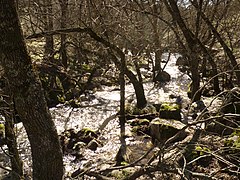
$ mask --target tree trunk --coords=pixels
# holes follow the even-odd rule
[[[66,47],[66,41],[67,37],[66,34],[61,34],[61,45],[60,52],[62,60],[62,63],[63,67],[67,68],[68,64],[67,52]],[[61,17],[60,28],[62,29],[66,28],[67,16],[68,0],[59,0],[61,11]]]
[[[197,43],[196,38],[190,29],[188,29],[181,15],[176,2],[175,0],[164,0],[164,2],[168,10],[172,17],[177,23],[181,30],[186,40],[187,44],[188,57],[190,58],[189,65],[190,63],[190,69],[192,76],[192,89],[191,96],[193,101],[197,101],[199,100],[201,96],[201,92],[199,90],[198,92],[200,85],[200,79],[198,62],[198,55],[196,50],[197,46],[196,47]]]
[[[52,0],[44,0],[43,3],[44,5],[43,10],[44,14],[43,17],[45,25],[44,24],[44,29],[45,31],[49,31],[53,30],[53,22],[52,5]],[[44,51],[45,49],[44,55],[47,61],[50,57],[50,61],[52,61],[53,58],[52,58],[54,51],[54,43],[53,36],[51,35],[45,37],[45,44]]]
[[[33,71],[31,59],[27,52],[16,10],[15,1],[13,0],[0,0],[0,53],[4,55],[0,62],[3,67],[11,89],[15,102],[16,108],[26,130],[31,146],[33,166],[33,179],[39,180],[42,179],[52,179],[61,180],[63,176],[63,165],[62,152],[61,150],[57,132],[46,103],[42,87],[40,82],[36,75]]]
[[[125,97],[125,67],[126,65],[125,58],[122,58],[121,61],[120,72],[119,76],[120,88],[120,111],[119,116],[120,134],[120,139],[121,145],[116,157],[116,165],[121,165],[122,161],[125,161],[126,149],[125,132]]]
[[[196,3],[192,2],[193,5],[200,14],[202,18],[205,22],[207,25],[211,30],[213,34],[216,38],[223,48],[228,57],[232,67],[232,70],[235,70],[235,73],[237,81],[237,86],[239,86],[240,82],[240,73],[238,64],[236,58],[231,50],[225,42],[218,31],[217,30],[213,25],[211,21],[208,18],[203,12],[199,11],[198,5]]]

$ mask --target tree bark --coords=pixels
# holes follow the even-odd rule
[[[61,11],[61,17],[60,28],[62,29],[66,28],[67,17],[68,5],[68,0],[59,0]],[[63,67],[67,68],[68,64],[68,62],[66,46],[67,35],[65,34],[61,34],[61,47],[60,51],[62,60],[62,63]]]
[[[43,17],[45,25],[44,26],[44,30],[47,31],[53,30],[53,22],[52,5],[52,0],[44,0],[43,3],[44,5],[43,10],[44,14]],[[45,50],[44,54],[47,61],[50,57],[50,61],[54,60],[53,59],[54,47],[54,43],[53,36],[51,35],[45,37],[45,45],[44,50]]]
[[[27,52],[26,45],[25,45],[18,17],[14,0],[0,0],[0,53],[4,56],[0,60],[1,65],[4,69],[7,78],[15,101],[16,108],[26,130],[31,146],[33,166],[33,179],[39,180],[42,179],[52,179],[61,180],[63,176],[63,165],[62,152],[61,150],[57,132],[46,103],[42,87],[40,82],[33,70],[31,59]]]
[[[190,29],[189,30],[181,15],[176,2],[175,0],[164,0],[165,6],[166,4],[167,9],[180,28],[186,40],[187,44],[188,57],[190,58],[189,65],[190,63],[190,69],[192,76],[192,86],[191,97],[193,101],[197,101],[200,100],[201,96],[201,91],[198,91],[200,86],[200,80],[198,61],[198,55],[196,50],[197,46],[196,47],[197,43],[196,38]]]

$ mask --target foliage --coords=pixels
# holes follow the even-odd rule
[[[199,146],[201,145],[196,145],[195,148],[196,149],[192,152],[194,157],[196,158],[197,157],[202,156],[206,154],[210,154],[208,153],[212,151],[209,149],[210,148]]]

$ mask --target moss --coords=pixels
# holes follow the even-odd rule
[[[5,129],[5,125],[4,124],[0,124],[0,131],[4,131]]]
[[[79,108],[80,107],[80,103],[76,100],[73,99],[69,100],[67,103],[66,101],[66,105],[69,105],[74,108]]]
[[[134,171],[134,168],[125,168],[127,169],[120,170],[116,170],[112,171],[111,176],[115,179],[124,179],[131,175]]]
[[[123,166],[125,166],[129,164],[128,162],[124,161],[122,161],[121,164]]]
[[[125,114],[133,114],[133,109],[134,107],[130,104],[126,104],[125,107]]]
[[[202,156],[210,152],[211,152],[209,148],[200,146],[198,145],[199,146],[195,146],[195,150],[193,151],[193,155],[195,155],[195,157]]]
[[[82,69],[86,71],[90,71],[91,69],[90,65],[84,64],[82,64]]]
[[[176,104],[167,103],[163,103],[160,108],[160,112],[161,110],[168,111],[173,111],[180,110],[180,106]]]
[[[148,114],[155,113],[157,112],[155,107],[154,106],[150,104],[143,108],[142,109],[135,106],[136,105],[126,104],[125,107],[125,112],[126,114],[135,115]]]
[[[65,97],[61,95],[57,95],[58,100],[60,103],[64,103],[65,101]]]
[[[87,128],[82,128],[77,134],[78,137],[80,141],[81,141],[87,144],[95,138],[99,137],[98,136],[97,133],[93,130],[89,128],[85,127]]]
[[[212,160],[212,156],[203,156],[205,155],[209,155],[211,151],[208,147],[204,146],[196,145],[195,147],[190,154],[191,161],[192,160],[194,160],[195,158],[194,164],[196,164],[203,167],[208,167]],[[196,159],[197,158],[200,157],[202,158]]]
[[[156,113],[156,108],[152,105],[150,104],[145,107],[143,108],[142,109],[135,106],[133,109],[133,113],[134,115],[149,114]]]
[[[89,128],[86,127],[81,130],[82,131],[84,135],[90,135],[92,133],[96,134],[95,133],[95,131]]]
[[[148,125],[150,121],[147,119],[140,119],[139,121],[139,125]]]
[[[170,119],[181,120],[181,115],[180,111],[181,107],[177,104],[173,103],[163,103],[160,108],[160,117],[166,119]]]

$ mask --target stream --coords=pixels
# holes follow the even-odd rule
[[[118,112],[119,108],[120,94],[119,87],[114,86],[110,87],[105,86],[100,90],[96,91],[95,93],[84,96],[81,97],[81,108],[74,108],[62,105],[50,109],[59,134],[61,134],[64,130],[73,128],[78,131],[79,130],[87,127],[97,131],[105,119],[112,116]],[[97,150],[93,151],[87,148],[80,149],[83,156],[83,160],[74,162],[74,157],[70,155],[64,155],[65,175],[65,179],[69,179],[71,173],[82,167],[101,168],[106,168],[114,165],[114,160],[120,146],[119,136],[120,132],[118,118],[115,118],[109,122],[103,130],[98,138],[101,143]],[[179,71],[178,67],[175,65],[178,55],[172,54],[164,70],[171,75],[171,81],[164,84],[156,84],[152,82],[144,82],[145,95],[149,103],[156,103],[173,101],[169,96],[171,95],[181,96],[184,102],[190,101],[187,97],[187,91],[190,80],[188,76]],[[30,173],[31,169],[31,157],[30,146],[24,129],[21,123],[16,125],[17,133],[17,138],[19,146],[19,150],[23,160],[24,164],[25,173]],[[141,155],[142,150],[138,147],[146,148],[146,146],[138,145],[142,143],[148,143],[141,140],[133,139],[131,134],[129,125],[126,126],[126,132],[128,137],[126,140],[128,146],[135,146],[135,149],[138,149],[137,154]],[[134,90],[132,85],[128,83],[125,88],[126,92],[126,102],[130,102],[134,100],[135,95]],[[10,167],[8,160],[1,159],[1,162],[6,162],[6,167]],[[162,59],[167,59],[168,54],[164,54]]]

